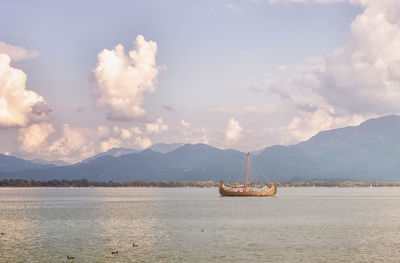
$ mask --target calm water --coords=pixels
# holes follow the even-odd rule
[[[0,262],[67,262],[67,254],[75,257],[71,262],[251,262],[400,262],[400,188],[279,188],[277,197],[220,197],[215,189],[182,189],[134,188],[58,189],[0,188],[0,231],[6,234],[0,236]],[[110,254],[118,249],[119,255]],[[132,247],[132,243],[137,243],[140,247]]]

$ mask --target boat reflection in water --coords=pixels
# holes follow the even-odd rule
[[[249,187],[248,180],[248,170],[250,158],[250,154],[249,153],[247,154],[246,173],[245,181],[244,185],[235,185],[231,187],[229,187],[225,186],[223,181],[221,181],[219,188],[219,193],[223,196],[273,196],[276,194],[277,190],[276,184],[268,185],[270,186],[264,185],[250,185]]]

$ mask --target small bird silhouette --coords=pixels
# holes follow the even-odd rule
[[[74,259],[74,257],[72,256],[67,256],[67,259]]]
[[[110,253],[114,254],[118,254],[118,251],[113,251]]]
[[[140,245],[133,243],[132,246],[134,247],[138,247]]]

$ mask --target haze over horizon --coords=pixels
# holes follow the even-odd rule
[[[400,0],[317,0],[201,1],[151,1],[115,1],[112,6],[108,1],[63,2],[41,1],[14,1],[0,3],[1,9],[6,11],[0,18],[0,152],[28,159],[60,160],[75,162],[116,147],[144,149],[156,143],[206,143],[223,149],[232,148],[244,151],[251,151],[278,144],[292,144],[306,140],[320,131],[359,124],[370,118],[400,113],[400,52]]]

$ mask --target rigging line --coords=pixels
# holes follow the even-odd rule
[[[238,182],[238,178],[242,178],[242,174],[243,176],[245,171],[244,165],[245,160],[243,158],[237,166],[235,170],[233,170],[233,171],[229,177],[226,177],[233,183]],[[240,173],[239,175],[239,171],[240,169]],[[240,179],[239,179],[240,181],[242,180]]]
[[[257,162],[253,161],[253,163],[257,171],[257,175],[259,172],[261,176],[262,175],[263,178],[261,179],[265,179],[266,182],[271,182],[260,167],[258,166]]]

